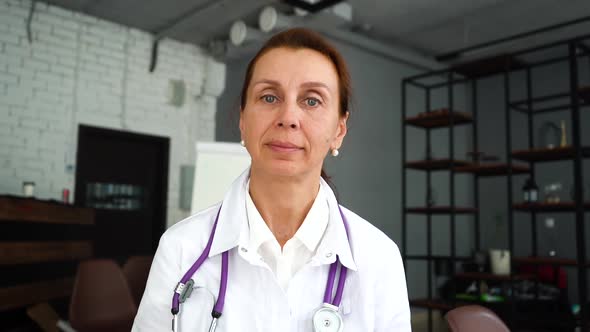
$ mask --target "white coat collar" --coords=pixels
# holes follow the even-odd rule
[[[234,181],[225,196],[223,200],[216,230],[209,256],[210,257],[214,256],[239,246],[241,247],[248,246],[249,240],[249,233],[246,208],[246,198],[247,182],[249,177],[250,169],[248,168]],[[330,213],[330,219],[323,238],[318,246],[316,255],[311,261],[323,264],[330,263],[334,261],[337,255],[343,265],[352,270],[357,270],[356,264],[352,255],[351,248],[338,207],[338,205],[335,195],[327,183],[321,178],[321,185],[323,188],[328,202]]]

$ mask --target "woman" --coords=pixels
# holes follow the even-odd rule
[[[410,315],[403,266],[398,248],[386,235],[351,211],[339,206],[332,191],[323,178],[322,164],[327,154],[337,156],[347,131],[346,123],[349,116],[350,79],[344,61],[336,50],[317,34],[306,29],[296,28],[277,34],[267,42],[249,64],[242,90],[239,126],[243,143],[252,158],[251,167],[236,180],[222,202],[171,227],[162,237],[154,260],[145,292],[135,320],[133,331],[163,331],[172,329],[184,331],[209,331],[210,327],[225,331],[410,331]],[[189,298],[186,290],[193,290]]]

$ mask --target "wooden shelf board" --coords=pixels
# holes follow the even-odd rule
[[[476,208],[462,207],[458,207],[452,208],[449,206],[433,206],[431,207],[420,207],[406,208],[406,212],[410,213],[423,214],[449,214],[453,213],[458,214],[465,214],[476,213],[478,212]]]
[[[452,67],[452,70],[469,78],[476,78],[486,76],[503,72],[507,70],[510,71],[525,68],[526,64],[524,61],[518,59],[513,56],[505,54],[499,55],[482,59],[459,64]]]
[[[567,160],[575,158],[575,150],[571,145],[566,147],[546,148],[536,148],[528,150],[518,150],[512,152],[512,157],[519,160],[529,162],[551,161],[562,160]],[[590,157],[590,147],[582,147],[582,153],[583,157]]]
[[[467,166],[471,164],[471,162],[462,160],[440,159],[433,159],[429,160],[422,160],[406,162],[406,167],[413,169],[420,170],[445,170],[449,169],[453,167]]]
[[[470,113],[454,111],[449,113],[445,108],[440,110],[436,110],[428,113],[422,113],[417,116],[408,118],[405,119],[405,123],[416,127],[425,128],[435,128],[446,127],[450,126],[450,119],[452,116],[454,125],[458,125],[470,123],[472,122],[472,116]]]
[[[457,167],[454,170],[459,173],[471,173],[475,175],[482,176],[494,176],[507,175],[510,167],[506,164],[498,163],[484,163],[482,164],[475,164],[467,166]],[[530,169],[527,165],[516,165],[512,164],[512,174],[524,174],[529,173]]]
[[[570,97],[570,92],[564,92],[562,93],[557,93],[538,97],[530,99],[530,102],[534,113],[539,113],[547,111],[554,111],[563,110],[571,108]],[[579,106],[590,105],[590,86],[586,86],[578,88],[578,94],[580,101]],[[525,99],[512,102],[510,104],[515,110],[527,112],[529,100]],[[552,104],[544,108],[535,107],[535,104],[540,104],[548,102],[555,102],[563,99],[566,103]]]
[[[518,211],[541,212],[556,212],[565,211],[574,212],[576,207],[574,202],[547,203],[543,202],[538,202],[536,203],[521,203],[513,204],[513,208]],[[590,202],[584,202],[584,210],[590,210]]]
[[[28,199],[9,196],[0,196],[0,221],[19,222],[36,222],[58,224],[77,224],[90,225],[94,224],[94,210],[88,208],[84,208],[71,206],[32,199]]]
[[[522,280],[528,280],[536,278],[531,274],[520,274],[511,276],[509,275],[496,275],[492,273],[480,272],[466,272],[462,273],[457,273],[455,276],[460,279],[464,279],[487,280],[499,281]]]

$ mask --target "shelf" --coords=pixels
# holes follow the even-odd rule
[[[481,272],[466,272],[462,273],[457,273],[454,277],[461,279],[487,280],[494,281],[500,281],[523,280],[528,280],[535,279],[535,276],[531,274],[522,274],[510,276],[511,275],[496,275],[491,273]]]
[[[507,175],[509,170],[509,165],[500,163],[486,163],[484,164],[475,164],[467,166],[457,167],[454,170],[459,173],[471,173],[478,176],[494,176]],[[528,166],[522,165],[516,165],[512,164],[512,174],[524,174],[529,173],[530,169]]]
[[[501,55],[495,56],[456,65],[451,68],[452,70],[469,78],[477,78],[499,73],[506,71],[510,71],[525,68],[526,63],[510,55],[503,54]]]
[[[513,208],[518,211],[539,212],[575,212],[576,207],[574,202],[547,203],[545,202],[538,202],[536,203],[523,203],[513,204]],[[590,202],[584,202],[584,210],[590,210]]]
[[[465,214],[477,213],[479,211],[475,208],[461,207],[456,207],[452,208],[449,206],[434,206],[430,207],[421,207],[407,208],[404,210],[408,213],[419,214]]]
[[[555,161],[560,160],[569,160],[574,158],[576,151],[574,147],[570,146],[565,147],[547,148],[536,148],[529,150],[518,150],[512,152],[512,157],[519,160],[523,161],[532,162]],[[582,147],[582,155],[587,158],[590,157],[590,147]]]
[[[514,263],[523,264],[530,264],[541,265],[539,264],[548,265],[552,265],[573,266],[577,266],[577,261],[573,259],[558,258],[552,257],[514,257],[513,260]]]
[[[452,116],[454,125],[467,124],[472,122],[472,118],[471,114],[463,112],[456,112],[458,111],[449,112],[448,109],[440,109],[425,113],[421,113],[417,116],[408,118],[405,119],[405,124],[411,125],[417,127],[428,129],[444,127],[450,126],[450,120]]]
[[[565,110],[571,108],[570,95],[569,91],[564,93],[560,93],[542,96],[541,97],[531,98],[530,101],[533,113],[541,113]],[[579,102],[579,106],[590,105],[590,86],[586,87],[582,87],[578,89]],[[528,113],[528,106],[529,100],[525,99],[526,100],[521,100],[510,103],[510,106],[517,111]],[[534,105],[542,103],[549,103],[543,107],[538,108]],[[563,102],[556,103],[561,100]]]
[[[441,300],[433,299],[432,300],[426,299],[413,299],[409,300],[410,306],[424,308],[434,309],[446,311],[452,310],[452,309],[456,307],[452,305]]]
[[[420,170],[447,170],[453,167],[467,166],[472,163],[468,161],[445,159],[432,159],[430,160],[423,160],[406,162],[406,167],[411,169]]]
[[[0,222],[14,222],[58,224],[68,224],[93,225],[95,221],[95,214],[94,209],[77,207],[76,206],[57,203],[50,201],[44,201],[32,198],[25,198],[14,196],[0,195]]]

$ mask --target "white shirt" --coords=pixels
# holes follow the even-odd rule
[[[276,238],[262,217],[255,205],[249,193],[249,182],[248,180],[246,195],[246,209],[248,220],[250,236],[250,248],[258,253],[275,275],[282,289],[286,290],[289,282],[294,275],[306,264],[311,260],[322,237],[328,224],[329,214],[329,208],[325,194],[321,185],[311,207],[303,222],[292,238],[287,241],[282,249]]]
[[[209,237],[216,216],[219,210],[218,224],[209,257],[193,277],[195,284],[191,297],[180,307],[179,328],[181,332],[208,331],[211,320],[211,312],[218,294],[220,282],[221,253],[229,251],[228,283],[223,314],[218,321],[217,332],[254,331],[273,331],[308,332],[312,330],[311,316],[322,304],[330,264],[338,257],[341,263],[349,269],[339,311],[343,317],[344,331],[376,331],[399,332],[411,331],[410,316],[404,270],[400,253],[393,241],[372,225],[349,210],[342,208],[350,230],[350,241],[348,240],[335,196],[327,184],[321,179],[321,185],[327,197],[330,218],[324,234],[313,256],[290,281],[286,289],[281,288],[274,274],[262,260],[258,253],[250,248],[248,224],[246,210],[246,185],[250,170],[246,170],[233,184],[221,203],[194,215],[169,228],[162,237],[152,265],[144,294],[133,326],[132,331],[170,331],[172,316],[170,310],[173,293],[180,279],[202,252]]]

